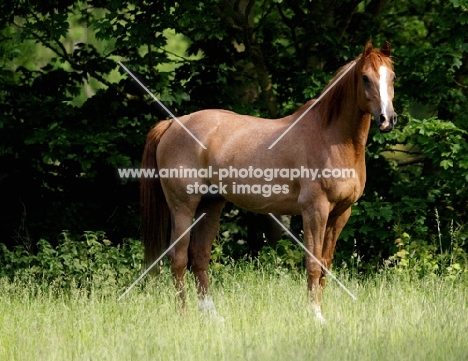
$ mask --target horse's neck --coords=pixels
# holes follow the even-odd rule
[[[363,114],[360,112],[356,111],[356,113],[349,124],[353,126],[351,126],[342,133],[343,139],[349,139],[352,143],[355,153],[363,156],[364,158],[365,149],[368,138],[371,121],[371,114]]]
[[[365,156],[365,149],[368,137],[370,126],[371,114],[364,114],[359,109],[356,103],[352,96],[344,96],[342,101],[337,106],[340,110],[335,118],[331,122],[326,124],[322,123],[321,126],[327,128],[322,130],[329,134],[329,140],[330,144],[340,144],[341,152],[345,153],[351,163],[364,164]]]

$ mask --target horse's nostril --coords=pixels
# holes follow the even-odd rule
[[[386,120],[386,118],[384,114],[380,114],[379,120],[379,124],[383,124]]]
[[[393,125],[396,125],[397,124],[397,120],[398,116],[395,114],[393,117]]]

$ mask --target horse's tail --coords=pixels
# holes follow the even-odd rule
[[[145,260],[147,267],[153,263],[163,252],[167,244],[170,219],[169,208],[162,189],[159,177],[151,178],[142,177],[140,187],[141,223],[144,246]],[[160,122],[148,133],[142,160],[142,169],[152,169],[157,175],[158,169],[156,154],[157,148],[161,138],[170,125],[170,121],[166,120]],[[158,268],[155,268],[156,274]]]

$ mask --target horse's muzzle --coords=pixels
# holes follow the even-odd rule
[[[397,122],[397,116],[394,112],[392,115],[388,116],[388,117],[383,114],[380,114],[378,122],[377,121],[378,125],[380,131],[386,133],[384,132],[389,132],[393,129]]]

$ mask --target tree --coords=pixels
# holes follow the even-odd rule
[[[156,120],[168,117],[121,71],[116,61],[122,60],[163,101],[181,114],[205,108],[224,108],[247,114],[275,117],[290,113],[309,99],[316,96],[337,69],[362,51],[363,44],[371,37],[376,44],[388,39],[394,48],[397,77],[395,106],[400,115],[400,131],[386,136],[374,135],[369,145],[369,179],[364,199],[355,207],[355,214],[343,236],[345,243],[341,249],[350,250],[356,237],[363,252],[373,257],[394,252],[393,240],[402,232],[413,228],[417,239],[435,236],[433,210],[437,205],[444,226],[454,219],[461,224],[467,223],[465,144],[466,138],[468,46],[465,38],[468,16],[466,1],[417,0],[389,2],[385,0],[331,2],[298,0],[217,0],[193,2],[99,0],[79,1],[70,0],[40,3],[13,1],[0,5],[1,52],[5,63],[0,73],[1,119],[2,199],[9,212],[2,222],[2,234],[7,241],[14,237],[24,240],[54,235],[65,228],[75,231],[101,228],[116,238],[138,235],[138,183],[119,180],[116,167],[138,166],[146,133]],[[390,163],[382,153],[393,149],[397,143],[403,152],[418,153],[415,163],[406,156]],[[176,54],[168,49],[181,37],[188,51]],[[40,61],[33,63],[29,54],[40,54]],[[410,109],[417,109],[412,115],[424,121],[412,120]],[[179,38],[169,35],[172,28]],[[442,121],[429,119],[437,115]]]

